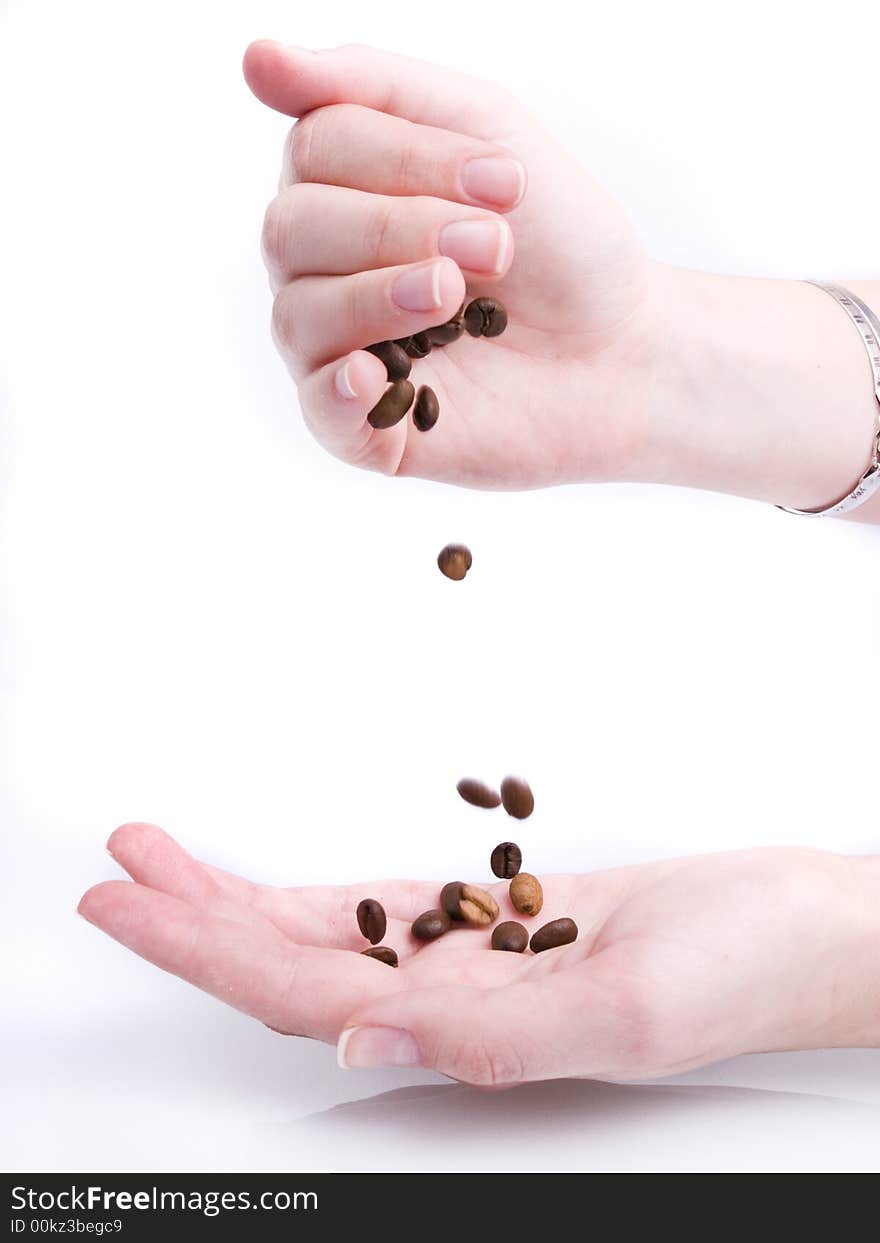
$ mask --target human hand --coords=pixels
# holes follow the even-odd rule
[[[877,862],[797,849],[756,850],[675,860],[584,875],[543,877],[545,907],[529,928],[568,914],[581,929],[578,942],[537,955],[490,951],[489,931],[458,927],[428,945],[414,941],[408,927],[417,914],[436,905],[440,886],[434,882],[377,882],[340,888],[279,889],[253,884],[195,861],[157,827],[134,824],[115,831],[107,847],[136,883],[106,881],[85,893],[79,913],[130,949],[277,1030],[339,1043],[344,1065],[423,1065],[466,1083],[493,1087],[556,1077],[653,1078],[746,1052],[880,1043],[880,989],[876,974]],[[385,940],[401,957],[397,971],[354,952],[366,947],[356,925],[355,907],[365,895],[380,899],[389,917]],[[501,907],[500,919],[516,918],[504,882],[489,887]]]
[[[380,470],[487,488],[517,488],[624,475],[635,470],[645,401],[638,388],[646,377],[655,333],[644,312],[650,268],[622,210],[564,150],[505,91],[445,69],[368,48],[346,47],[315,53],[264,41],[249,47],[243,69],[254,94],[272,107],[299,118],[285,147],[280,192],[266,214],[262,245],[276,295],[273,319],[274,337],[297,382],[305,420],[322,444],[344,460]],[[384,365],[360,347],[424,330],[451,317],[466,296],[489,293],[502,298],[511,319],[504,336],[491,340],[464,338],[414,364],[413,380],[430,385],[440,398],[441,419],[429,434],[419,433],[408,418],[390,429],[374,431],[365,419],[386,385]]]

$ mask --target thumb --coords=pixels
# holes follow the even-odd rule
[[[339,103],[357,104],[422,124],[444,128],[482,138],[490,138],[500,119],[514,106],[500,89],[437,65],[366,46],[349,45],[318,52],[261,39],[247,47],[243,63],[244,76],[254,95],[269,107],[297,118],[316,108]]]
[[[436,987],[386,997],[355,1011],[345,1023],[338,1041],[338,1059],[343,1068],[405,1066],[432,1069],[464,1083],[481,1086],[512,1086],[519,1083],[563,1077],[624,1074],[639,1044],[639,1023],[617,986],[603,981],[604,971],[593,966],[598,959],[538,980],[488,989],[469,987]]]

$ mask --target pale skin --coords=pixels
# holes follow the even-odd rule
[[[867,465],[876,411],[867,359],[853,324],[825,293],[799,282],[731,278],[673,269],[647,258],[621,209],[506,93],[431,65],[360,47],[311,52],[262,41],[247,50],[244,75],[258,99],[296,119],[284,152],[279,193],[265,214],[263,251],[274,293],[273,336],[297,384],[302,415],[321,444],[344,461],[375,470],[479,488],[514,489],[603,480],[661,481],[810,509],[830,504],[849,490]],[[253,884],[196,862],[156,826],[127,825],[113,833],[108,848],[134,882],[106,882],[86,892],[79,913],[138,954],[284,1033],[336,1042],[343,1066],[425,1066],[466,1083],[495,1087],[560,1076],[648,1079],[746,1052],[880,1044],[880,988],[875,967],[880,905],[880,862],[784,848],[711,855],[577,876],[542,877],[546,906],[529,928],[565,915],[578,921],[579,941],[537,956],[490,951],[489,932],[459,928],[427,946],[411,938],[411,920],[438,902],[440,882],[386,881],[348,887],[281,890]],[[362,347],[441,323],[479,293],[498,294],[508,309],[511,327],[495,341],[463,339],[417,363],[414,378],[438,392],[441,421],[425,435],[408,420],[388,430],[371,430],[365,418],[386,386],[384,366]],[[385,941],[401,955],[398,969],[364,958],[354,910],[362,897],[378,897],[390,916]],[[877,308],[880,283],[834,276]],[[516,918],[502,882],[491,887],[505,919]],[[857,512],[863,520],[880,521],[879,498]]]

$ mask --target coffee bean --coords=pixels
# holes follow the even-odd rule
[[[501,803],[500,795],[481,781],[471,778],[463,778],[457,784],[457,790],[462,799],[472,805],[482,808],[490,809],[498,807]]]
[[[427,942],[435,940],[449,930],[452,921],[450,915],[443,909],[432,909],[421,914],[412,924],[412,933],[418,940]]]
[[[578,936],[578,929],[576,924],[571,918],[561,918],[549,922],[535,932],[530,941],[530,947],[533,952],[537,953],[574,942]]]
[[[481,297],[472,301],[465,310],[464,315],[465,326],[469,334],[474,337],[484,336],[493,337],[500,335],[507,327],[508,319],[506,310],[500,302],[495,299],[487,297]]]
[[[398,966],[398,956],[395,950],[389,947],[381,946],[375,946],[362,951],[362,955],[377,960],[395,968]]]
[[[523,925],[515,921],[504,921],[496,926],[491,936],[491,948],[495,950],[522,953],[527,947],[529,938],[528,933]]]
[[[447,883],[442,889],[440,896],[440,907],[455,921],[461,921],[462,917],[460,909],[460,903],[464,882],[455,881]]]
[[[463,312],[459,311],[447,323],[428,329],[425,334],[432,346],[443,347],[455,341],[463,334],[465,327]]]
[[[415,392],[413,384],[407,380],[398,380],[390,386],[379,401],[367,415],[367,421],[373,427],[379,429],[387,429],[399,422],[406,414],[413,402]]]
[[[426,333],[422,332],[413,335],[403,347],[406,353],[413,359],[418,359],[426,357],[431,351],[431,343]]]
[[[499,911],[498,904],[491,895],[475,886],[455,880],[444,886],[440,896],[440,906],[454,921],[467,923],[472,926],[488,926],[497,918]]]
[[[384,909],[378,901],[368,897],[359,903],[356,914],[358,924],[361,934],[365,937],[374,945],[381,941],[385,934],[387,921]]]
[[[520,778],[508,776],[502,781],[500,789],[502,803],[508,814],[517,819],[524,819],[531,815],[534,809],[534,796],[527,782]]]
[[[439,568],[445,576],[456,581],[463,580],[472,565],[472,554],[466,546],[450,544],[444,547],[438,555],[437,562]]]
[[[392,341],[385,341],[366,347],[367,351],[379,358],[385,365],[388,380],[392,382],[407,379],[411,371],[412,361],[401,346]]]
[[[534,876],[525,872],[518,872],[511,881],[509,892],[511,903],[519,913],[531,916],[537,915],[541,911],[543,904],[543,891],[539,880]]]
[[[502,879],[513,879],[520,871],[522,860],[522,853],[518,845],[512,842],[501,842],[492,852],[490,862],[491,869],[494,875]]]
[[[439,416],[439,402],[433,389],[427,386],[421,386],[418,390],[413,411],[413,422],[418,430],[424,432],[430,430],[436,423]]]

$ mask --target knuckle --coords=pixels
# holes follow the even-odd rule
[[[365,231],[365,241],[366,253],[375,259],[382,259],[385,254],[389,252],[389,244],[393,237],[395,230],[396,211],[394,202],[379,199],[371,208]]]
[[[284,286],[275,294],[272,305],[271,320],[272,334],[277,344],[284,349],[289,349],[294,339],[294,316],[288,287]]]
[[[278,267],[285,248],[284,242],[286,231],[286,203],[280,194],[270,202],[265,210],[261,234],[261,250],[266,267]]]
[[[522,1058],[512,1043],[470,1038],[457,1049],[453,1062],[455,1078],[472,1086],[485,1087],[513,1086],[524,1081],[524,1068]]]
[[[319,132],[322,124],[321,119],[324,110],[319,109],[299,119],[293,127],[289,135],[287,151],[287,169],[289,180],[293,183],[315,179],[315,154],[318,149]]]

